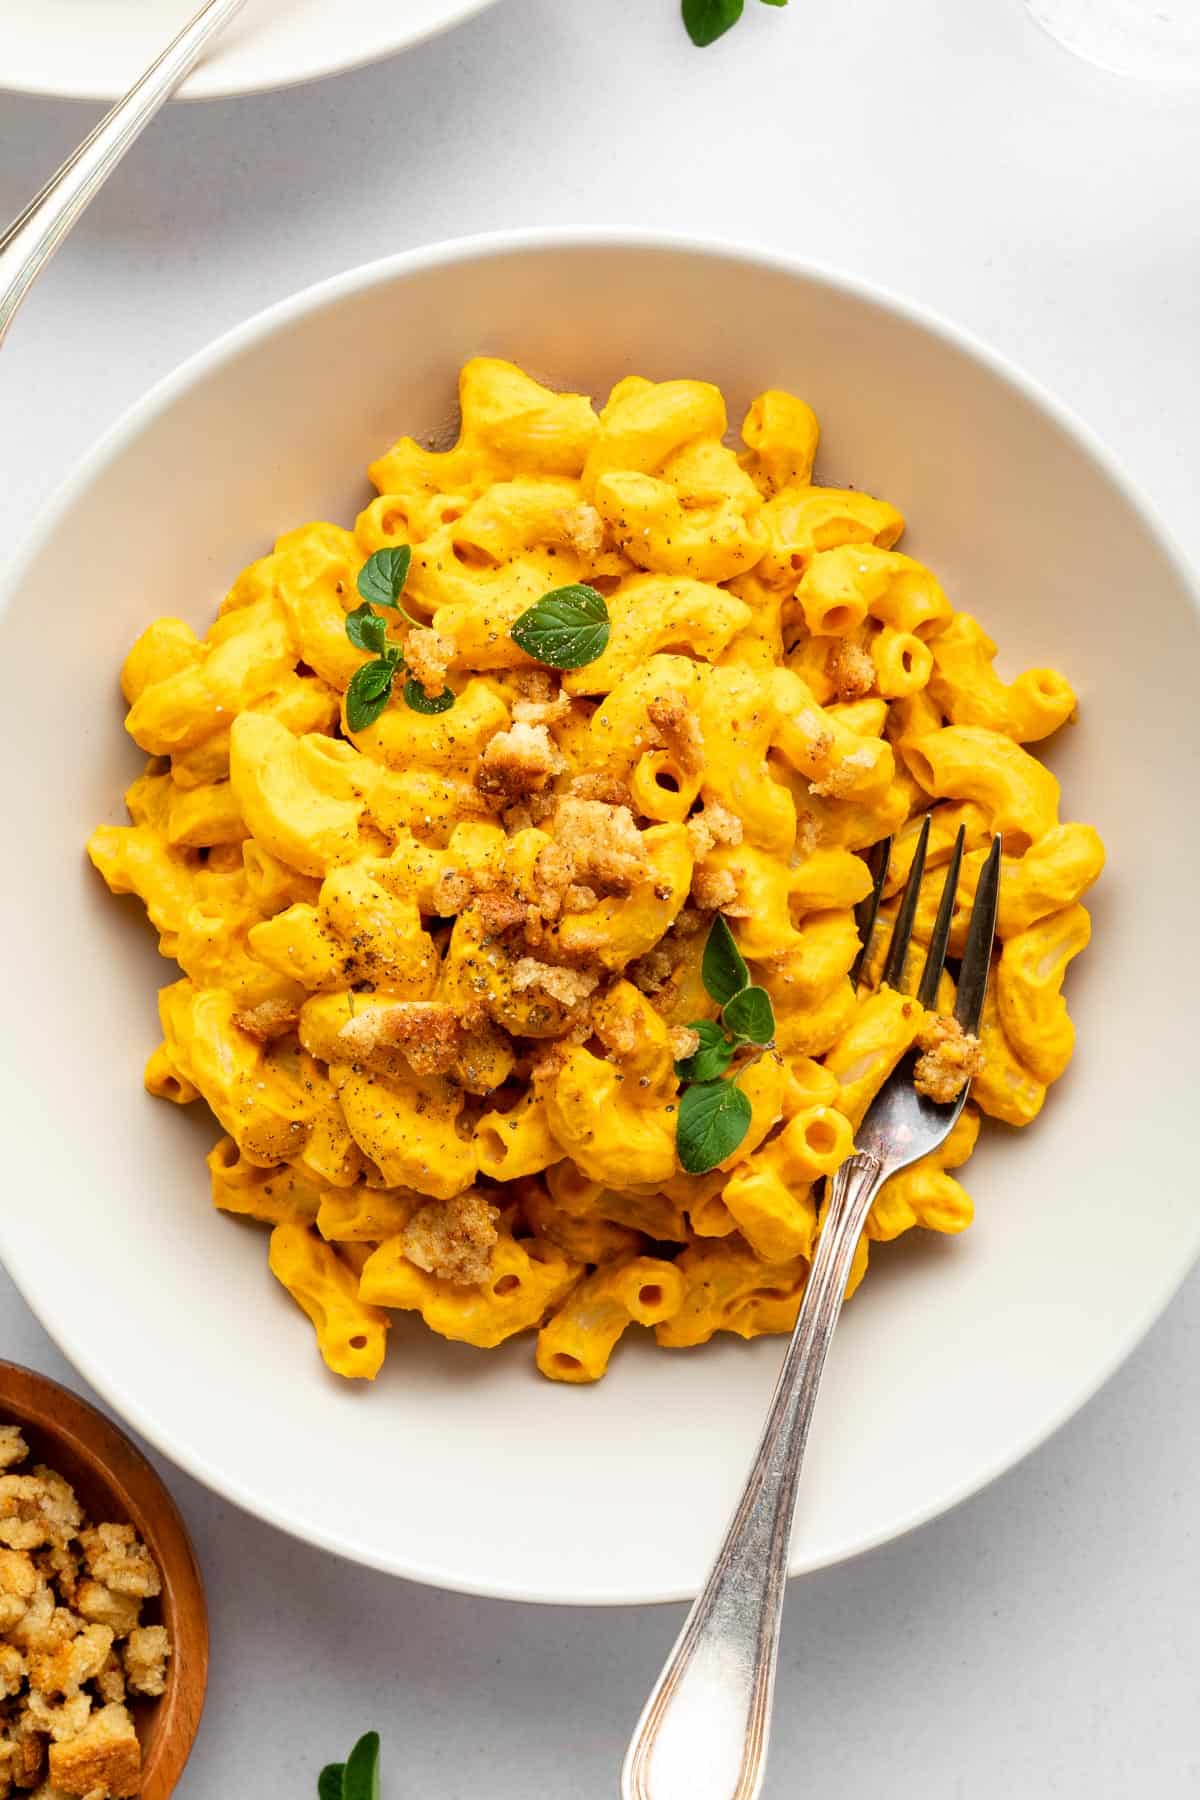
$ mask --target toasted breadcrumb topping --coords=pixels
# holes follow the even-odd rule
[[[47,1800],[73,1796],[104,1800],[139,1792],[142,1758],[132,1719],[125,1706],[126,1684],[137,1693],[164,1693],[171,1646],[165,1626],[141,1623],[141,1606],[160,1592],[161,1578],[152,1556],[131,1526],[113,1523],[87,1524],[75,1493],[59,1473],[39,1464],[24,1472],[29,1450],[18,1426],[0,1424],[0,1649],[0,1800],[17,1790],[34,1789]]]
[[[452,639],[430,628],[418,626],[410,629],[404,645],[404,658],[412,675],[421,685],[427,697],[435,698],[444,691],[447,673],[457,652],[457,646]]]
[[[299,1008],[281,999],[267,999],[248,1009],[244,1009],[234,1013],[232,1022],[247,1035],[261,1043],[270,1042],[295,1030],[299,1021]]]
[[[876,673],[872,659],[866,651],[849,640],[838,640],[830,652],[826,666],[829,678],[833,682],[837,699],[841,702],[851,702],[866,696],[875,685]]]
[[[473,1285],[487,1280],[498,1235],[499,1210],[473,1188],[449,1200],[431,1202],[421,1207],[407,1224],[401,1239],[404,1255],[418,1267],[439,1278],[457,1285]]]
[[[602,802],[609,805],[630,808],[632,804],[632,797],[628,784],[615,775],[604,771],[582,771],[571,776],[567,784],[568,794],[580,800]]]
[[[701,810],[689,819],[686,827],[694,858],[701,860],[719,843],[737,846],[743,840],[743,825],[739,816],[711,797]]]
[[[381,1059],[386,1065],[393,1060],[387,1053],[398,1052],[417,1075],[443,1074],[453,1068],[462,1050],[463,1022],[450,1005],[433,1001],[398,1001],[369,1009],[348,1020],[336,1034],[348,1060],[368,1065]]]
[[[700,773],[704,765],[704,742],[698,718],[679,694],[669,693],[652,698],[646,711],[658,741],[674,759],[684,775],[690,777]]]
[[[546,726],[517,721],[508,730],[497,732],[488,743],[482,755],[475,784],[482,794],[509,804],[544,788],[551,776],[562,771],[566,765]]]
[[[647,857],[642,839],[629,806],[567,796],[559,800],[554,820],[557,839],[571,854],[576,878],[603,891],[626,892],[646,875]]]
[[[731,871],[722,869],[709,869],[698,865],[694,871],[691,886],[691,897],[699,907],[709,910],[730,909],[737,900],[738,890],[735,878]]]
[[[981,1071],[985,1060],[979,1038],[965,1031],[953,1016],[934,1014],[927,1019],[916,1041],[923,1054],[918,1058],[914,1072],[914,1086],[918,1092],[941,1104],[948,1104],[956,1098],[968,1081]]]
[[[589,997],[598,985],[599,975],[593,971],[568,968],[547,964],[528,956],[519,959],[513,967],[511,977],[513,990],[518,993],[533,989],[543,992],[568,1007],[573,1007]]]
[[[676,1060],[683,1060],[693,1055],[699,1048],[701,1039],[698,1032],[690,1027],[674,1027],[670,1034],[671,1049]]]

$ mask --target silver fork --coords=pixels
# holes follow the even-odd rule
[[[207,0],[190,21],[58,169],[0,237],[0,344],[24,295],[104,182],[201,56],[207,44],[245,4],[247,0]]]
[[[851,1155],[832,1178],[821,1232],[799,1312],[748,1480],[717,1557],[637,1725],[622,1769],[622,1800],[755,1800],[765,1774],[776,1660],[798,1479],[816,1395],[858,1242],[882,1182],[942,1144],[963,1109],[966,1089],[950,1104],[939,1105],[915,1092],[910,1053],[897,1067],[871,1104]],[[1000,839],[996,836],[978,883],[958,979],[955,1016],[965,1031],[978,1030],[989,975],[1000,875]],[[930,833],[926,815],[897,914],[881,980],[902,987]],[[963,848],[961,829],[951,856],[917,996],[923,1006],[933,1006],[947,953]],[[864,946],[852,972],[856,985],[871,942],[887,877],[891,844],[887,839],[875,857],[873,893],[859,911]]]

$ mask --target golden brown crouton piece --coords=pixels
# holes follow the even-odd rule
[[[453,640],[428,627],[414,627],[409,632],[404,645],[404,657],[413,678],[419,682],[428,698],[436,698],[444,691],[447,672],[456,654],[457,646]]]
[[[704,765],[704,742],[698,718],[679,694],[667,693],[651,699],[647,711],[658,741],[675,761],[684,775],[693,776],[700,773]]]
[[[948,1104],[954,1100],[968,1081],[982,1069],[984,1059],[980,1040],[974,1034],[966,1033],[954,1017],[936,1014],[926,1020],[916,1042],[923,1053],[918,1059],[913,1073],[916,1091],[941,1104]]]
[[[90,1577],[79,1584],[75,1600],[75,1609],[84,1620],[108,1626],[118,1638],[126,1636],[138,1625],[142,1601],[138,1596],[118,1593]]]
[[[96,1686],[102,1703],[124,1702],[126,1695],[126,1684],[123,1669],[117,1652],[113,1649],[96,1677]]]
[[[559,801],[554,820],[555,838],[571,854],[577,879],[602,891],[625,892],[646,875],[647,859],[644,845],[630,809],[625,806],[567,796]]]
[[[166,1666],[171,1649],[166,1628],[160,1625],[138,1627],[130,1634],[123,1651],[124,1672],[130,1688],[133,1692],[149,1696],[161,1696],[166,1688]]]
[[[263,1001],[253,1007],[233,1013],[233,1023],[244,1033],[260,1043],[271,1042],[295,1030],[299,1021],[299,1008],[277,997]]]
[[[74,1534],[82,1520],[82,1512],[69,1486],[52,1471],[37,1466],[31,1474],[0,1474],[0,1544],[17,1550],[32,1550],[48,1543],[58,1542]]]
[[[161,1592],[161,1580],[157,1566],[147,1547],[140,1541],[131,1525],[101,1524],[79,1533],[88,1573],[117,1593],[144,1598],[156,1596]]]
[[[499,1210],[473,1189],[445,1201],[433,1201],[419,1209],[405,1228],[401,1240],[405,1256],[418,1267],[439,1278],[458,1285],[471,1285],[484,1281],[490,1272],[493,1251],[498,1238]]]
[[[24,1461],[28,1454],[28,1446],[18,1426],[11,1424],[2,1424],[0,1428],[0,1471],[5,1471]]]
[[[485,747],[475,779],[476,786],[482,794],[509,805],[526,795],[541,791],[552,776],[565,768],[564,759],[551,738],[546,726],[517,721],[506,731],[497,732]]]
[[[376,1006],[348,1020],[338,1033],[338,1042],[347,1060],[368,1065],[395,1061],[391,1053],[398,1052],[417,1075],[444,1074],[454,1067],[462,1047],[463,1027],[453,1008],[444,1003],[431,1001],[399,1001],[382,1006]]]
[[[70,1695],[96,1676],[105,1663],[113,1644],[114,1634],[111,1628],[98,1624],[88,1624],[54,1648],[32,1652],[28,1658],[31,1687],[49,1694]],[[72,1629],[78,1625],[78,1620],[71,1619]]]
[[[862,698],[871,692],[876,680],[876,671],[870,655],[863,649],[849,640],[838,640],[831,651],[826,665],[829,678],[833,682],[838,701],[846,703]]]
[[[89,1694],[77,1690],[62,1698],[52,1697],[48,1692],[32,1687],[25,1701],[25,1716],[34,1730],[48,1736],[56,1743],[64,1743],[76,1738],[84,1729],[92,1713],[92,1702]]]
[[[9,1644],[0,1644],[0,1700],[18,1693],[27,1672],[26,1661],[17,1647]]]
[[[8,1631],[23,1619],[39,1585],[46,1586],[31,1558],[25,1551],[0,1549],[0,1631]]]
[[[138,1793],[141,1773],[141,1753],[130,1715],[124,1706],[114,1702],[97,1711],[78,1735],[67,1742],[51,1744],[49,1754],[49,1773],[52,1784],[68,1795],[83,1796],[98,1788],[119,1800]]]

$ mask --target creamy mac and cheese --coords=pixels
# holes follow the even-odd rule
[[[973,1212],[955,1172],[973,1149],[981,1115],[1027,1125],[1073,1052],[1062,977],[1090,933],[1081,897],[1102,868],[1104,849],[1091,826],[1059,820],[1059,784],[1029,749],[1071,719],[1077,701],[1062,676],[1040,668],[1003,682],[984,626],[953,606],[929,570],[895,549],[905,521],[885,500],[812,482],[818,422],[802,400],[774,390],[754,401],[732,450],[722,394],[704,381],[623,379],[598,413],[584,396],[551,392],[508,363],[478,358],[461,372],[461,437],[443,454],[402,438],[370,471],[379,494],[350,529],[321,522],[291,532],[238,579],[203,639],[177,618],[157,620],[123,665],[128,731],[151,759],[126,796],[131,824],[98,828],[88,850],[112,891],[137,893],[181,977],[160,992],[163,1041],[148,1059],[146,1088],[181,1106],[203,1099],[224,1131],[209,1159],[216,1205],[270,1225],[270,1268],[312,1320],[325,1362],[340,1375],[372,1378],[382,1364],[391,1310],[415,1310],[435,1332],[485,1348],[535,1330],[537,1366],[553,1380],[594,1381],[631,1323],[672,1347],[791,1329],[821,1224],[822,1181],[847,1154],[870,1101],[904,1053],[918,1047],[928,1091],[949,1096],[974,1069],[972,1100],[942,1148],[885,1184],[873,1210],[850,1285],[865,1272],[869,1244],[918,1226],[959,1233]],[[935,1016],[878,981],[885,930],[926,813],[932,824],[916,937],[927,939],[956,833],[966,836],[951,952],[958,950],[991,833],[1005,840],[996,962],[978,1047],[952,1041],[949,975]],[[719,915],[774,1012],[773,1041],[732,1065],[747,1122],[733,1153],[696,1175],[679,1164],[680,1063],[719,1011],[702,977],[702,952]],[[566,590],[591,611],[588,660],[540,650],[521,622]],[[880,930],[855,991],[856,907],[872,888],[865,852],[889,833],[895,841]]]

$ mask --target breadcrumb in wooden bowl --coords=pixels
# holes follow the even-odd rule
[[[30,1452],[22,1474],[41,1464],[69,1483],[90,1525],[132,1526],[161,1572],[161,1594],[144,1602],[139,1621],[141,1627],[165,1626],[170,1649],[160,1696],[130,1698],[130,1709],[141,1748],[140,1800],[169,1800],[187,1762],[203,1710],[208,1668],[208,1620],[201,1575],[184,1521],[160,1477],[126,1435],[111,1421],[77,1395],[36,1372],[0,1360],[0,1427],[17,1427]],[[142,1648],[160,1633],[142,1630],[136,1634]],[[136,1687],[127,1647],[124,1667]]]

